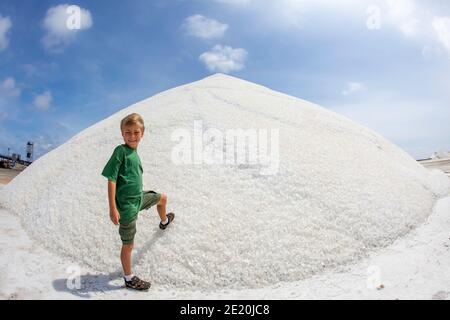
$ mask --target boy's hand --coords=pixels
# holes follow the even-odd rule
[[[110,212],[110,218],[112,222],[116,225],[120,224],[119,223],[120,214],[119,213],[117,209],[111,209]]]

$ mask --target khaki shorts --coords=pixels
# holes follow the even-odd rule
[[[137,217],[133,220],[124,224],[120,224],[119,228],[119,232],[123,245],[128,245],[134,243],[134,238],[137,231],[136,226]],[[139,211],[148,209],[158,203],[162,195],[153,191],[143,191],[142,196],[141,206]]]

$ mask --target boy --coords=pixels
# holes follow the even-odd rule
[[[116,147],[110,159],[103,170],[102,175],[108,179],[108,195],[111,221],[116,225],[120,224],[119,229],[119,233],[123,244],[121,252],[121,261],[124,273],[124,279],[126,287],[138,290],[148,290],[150,287],[150,282],[144,281],[133,275],[131,269],[131,255],[134,243],[134,238],[136,231],[136,221],[138,216],[138,212],[151,207],[157,204],[157,210],[161,220],[159,227],[163,230],[172,222],[175,216],[173,212],[166,214],[166,210],[167,196],[153,191],[142,191],[142,175],[143,171],[140,159],[137,153],[137,148],[144,134],[144,122],[142,118],[139,114],[133,113],[124,118],[121,122],[121,132],[125,143]]]

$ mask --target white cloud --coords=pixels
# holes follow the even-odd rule
[[[291,25],[300,22],[304,23],[306,14],[310,9],[319,10],[334,9],[338,3],[341,8],[345,6],[345,12],[351,12],[355,19],[359,19],[364,6],[368,7],[373,6],[380,9],[381,19],[381,27],[393,28],[399,31],[408,39],[416,42],[422,46],[422,54],[426,58],[438,57],[441,46],[450,51],[450,17],[442,17],[438,15],[440,13],[439,6],[432,2],[409,0],[358,0],[357,2],[353,0],[342,0],[338,2],[333,2],[321,0],[314,1],[308,0],[281,0],[277,1],[279,8],[273,7],[269,11],[285,12],[283,21],[291,21]],[[289,19],[289,15],[295,17],[295,19]],[[333,14],[334,10],[329,13]]]
[[[447,23],[439,17],[445,5],[444,1],[440,4],[436,1],[396,0],[341,0],[337,1],[321,0],[261,0],[255,1],[247,0],[214,0],[220,2],[232,4],[246,4],[245,8],[251,10],[253,16],[257,17],[265,28],[284,30],[300,29],[319,23],[316,18],[335,19],[336,15],[346,15],[350,18],[362,21],[368,7],[375,7],[380,10],[381,28],[392,28],[401,32],[406,38],[416,41],[426,47],[425,51],[436,51],[437,44],[442,45],[447,48]]]
[[[450,52],[450,17],[443,17],[435,15],[436,10],[433,10],[431,6],[427,6],[424,2],[417,2],[414,0],[387,0],[389,21],[400,30],[403,34],[409,38],[414,39],[423,45],[422,53],[425,58],[430,58],[440,56],[438,55],[440,45]]]
[[[228,28],[228,24],[224,24],[212,19],[207,18],[201,15],[194,15],[185,19],[183,26],[183,28],[186,32],[189,35],[205,39],[211,39],[218,38],[222,38]]]
[[[39,69],[35,66],[31,64],[25,64],[21,66],[22,70],[24,71],[27,76],[33,76],[37,74],[38,70]]]
[[[52,95],[50,91],[47,91],[35,97],[33,104],[38,110],[44,111],[48,110],[53,100],[53,99]]]
[[[438,40],[446,49],[450,51],[450,17],[434,17],[432,23],[433,28],[437,34]]]
[[[53,74],[57,71],[59,65],[55,62],[51,62],[47,63],[38,62],[40,63],[30,64],[21,64],[20,68],[24,75],[30,78],[34,77],[47,78],[51,78]]]
[[[7,77],[4,81],[0,82],[0,98],[15,97],[19,96],[21,92],[21,91],[16,85],[15,79],[11,77]]]
[[[357,82],[350,82],[348,83],[347,84],[347,88],[343,91],[342,92],[343,95],[350,95],[360,91],[362,91],[366,89],[365,85],[361,83]]]
[[[41,135],[37,137],[36,136],[34,140],[33,138],[34,148],[34,153],[37,154],[42,155],[49,152],[57,146],[54,142],[52,138],[47,135],[45,136]],[[36,157],[37,156],[33,157],[36,158]]]
[[[427,59],[431,59],[437,57],[442,56],[442,51],[441,46],[450,52],[450,17],[438,16],[435,13],[440,11],[424,2],[417,2],[414,0],[386,0],[388,7],[388,15],[390,23],[396,27],[407,37],[414,40],[423,45],[422,50],[422,55]]]
[[[32,141],[34,144],[34,153],[33,158],[35,160],[50,151],[54,149],[68,140],[72,134],[67,127],[59,122],[52,122],[54,121],[46,123],[48,130],[41,131],[34,134],[28,133],[25,141]]]
[[[44,47],[51,52],[60,52],[69,44],[74,41],[76,34],[80,31],[89,29],[93,24],[92,16],[89,10],[75,6],[71,6],[67,4],[62,4],[48,9],[43,23],[46,33],[42,40]]]
[[[237,71],[242,70],[245,66],[244,64],[248,54],[246,50],[241,48],[233,48],[228,46],[216,45],[209,51],[204,53],[199,56],[199,60],[205,64],[209,71],[214,72],[218,72],[229,73],[233,71]]]
[[[17,86],[14,78],[9,77],[4,80],[0,82],[0,121],[4,120],[9,117],[15,112],[14,103],[13,99],[21,95],[21,90]]]
[[[414,0],[387,0],[388,11],[388,15],[391,22],[398,27],[403,34],[408,37],[414,37],[417,33],[420,28],[421,20],[419,16],[419,12],[417,8]]]
[[[383,22],[387,22],[392,26],[399,29],[405,36],[412,37],[417,33],[420,28],[421,11],[416,5],[415,0],[341,0],[337,1],[321,0],[278,0],[276,1],[264,0],[257,2],[260,8],[259,13],[271,16],[270,17],[269,25],[274,25],[279,28],[302,28],[306,25],[317,23],[316,19],[310,17],[316,17],[333,19],[338,15],[344,15],[361,21],[367,13],[367,8],[372,7],[379,8]]]
[[[9,43],[8,32],[12,26],[12,23],[9,17],[3,17],[0,13],[0,51],[4,50],[8,47]]]
[[[36,160],[41,156],[67,141],[75,133],[63,124],[47,119],[46,118],[44,126],[36,131],[31,128],[28,130],[20,130],[13,132],[5,126],[0,126],[0,154],[2,149],[6,153],[7,148],[11,148],[11,152],[22,154],[25,159],[25,145],[28,140],[34,143],[33,159]],[[23,115],[19,115],[22,119],[23,119]],[[1,111],[0,113],[0,119],[1,117]]]

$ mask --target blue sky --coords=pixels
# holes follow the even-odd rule
[[[9,146],[11,151],[24,154],[26,141],[35,141],[36,158],[63,143],[76,133],[129,105],[172,87],[197,80],[216,72],[227,73],[318,104],[344,115],[378,132],[404,149],[415,158],[427,157],[434,151],[450,148],[450,5],[447,1],[391,0],[342,0],[333,2],[322,0],[154,0],[104,0],[67,2],[39,0],[0,0],[0,153],[6,154]],[[69,30],[66,21],[74,17],[79,17],[78,24]],[[66,11],[71,4],[79,8],[79,16]]]

